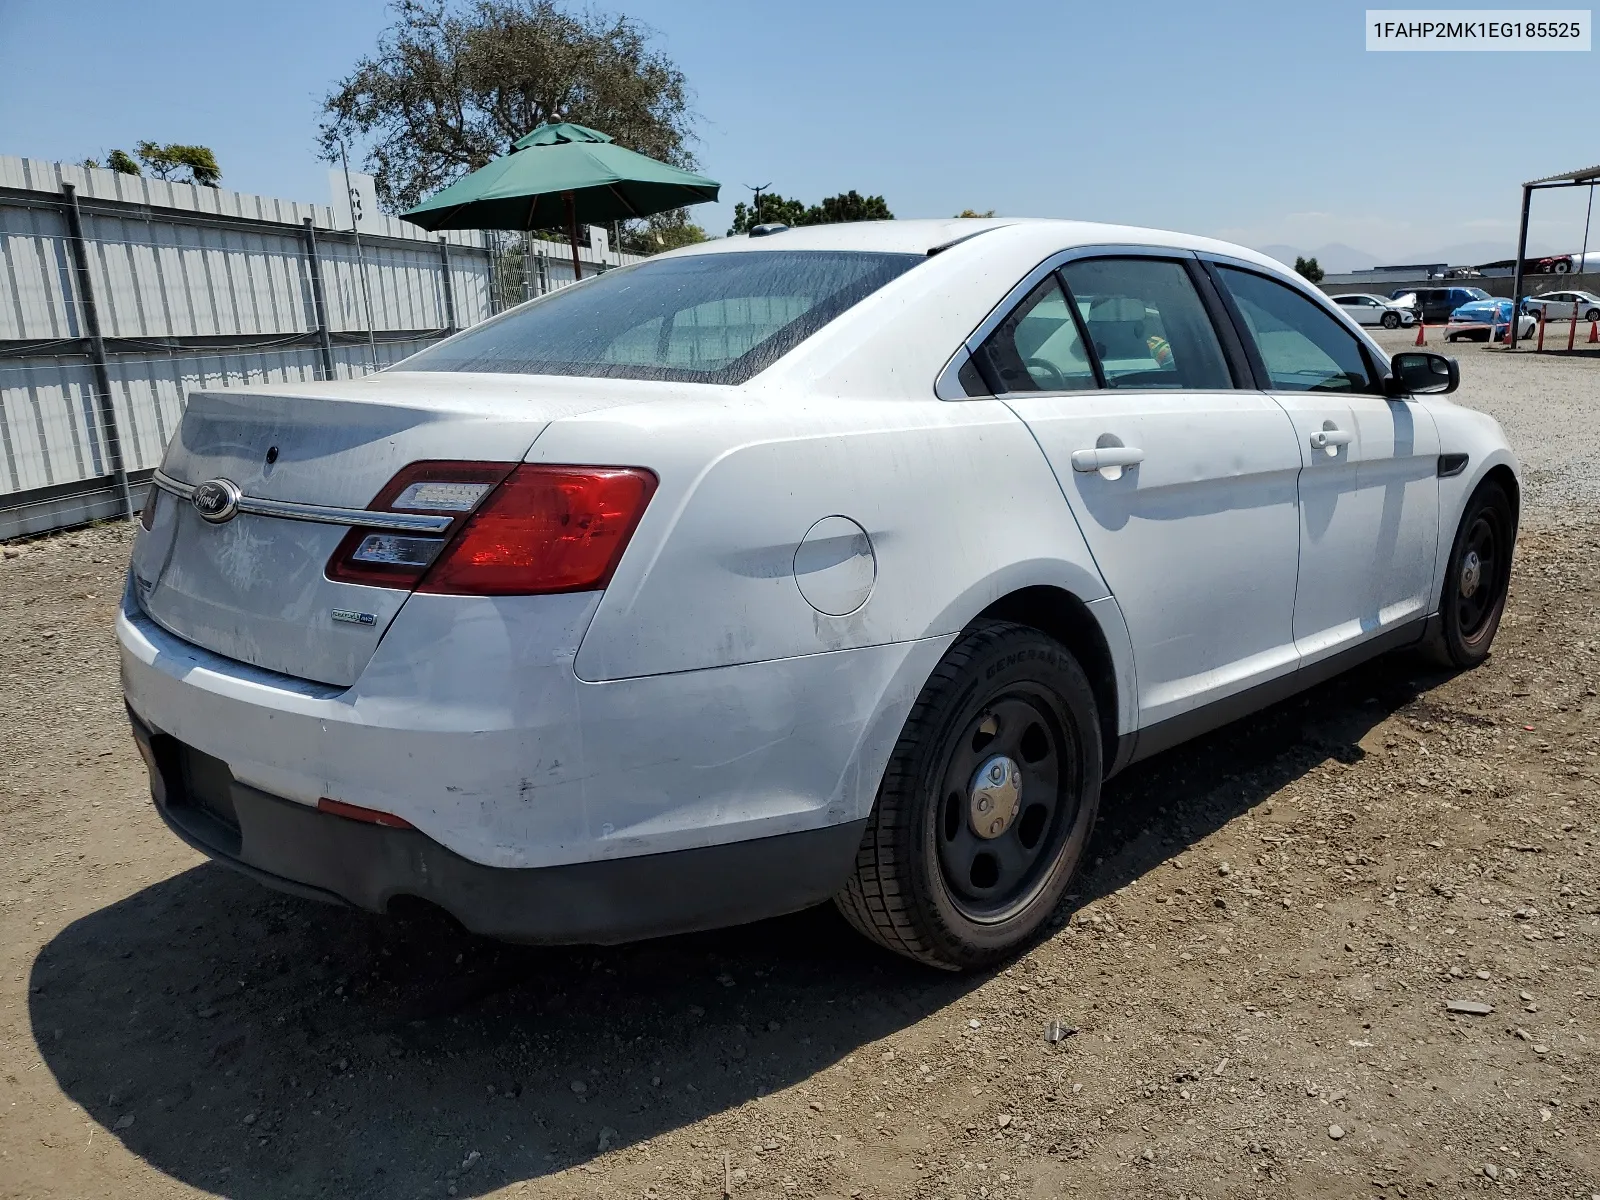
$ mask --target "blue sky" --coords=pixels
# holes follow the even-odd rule
[[[772,6],[629,0],[599,5],[646,21],[690,79],[699,116],[697,153],[706,172],[723,182],[727,204],[698,209],[702,223],[720,233],[746,184],[763,183],[810,201],[849,188],[884,194],[898,216],[950,215],[968,206],[1013,215],[1065,216],[1179,228],[1258,245],[1344,242],[1388,259],[1462,243],[1512,242],[1520,181],[1600,161],[1594,118],[1595,54],[1375,54],[1364,51],[1364,1],[1112,4],[1037,0],[889,3],[812,0],[780,18]],[[388,15],[381,0],[279,0],[269,5],[218,0],[0,0],[0,153],[75,160],[144,138],[208,143],[219,155],[227,187],[299,199],[327,200],[326,169],[312,153],[317,110],[327,87],[372,46]],[[1585,192],[1541,195],[1534,239],[1574,250],[1583,230]]]

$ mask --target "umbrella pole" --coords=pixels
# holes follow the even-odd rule
[[[564,197],[567,211],[572,257],[576,282],[581,281],[581,267],[578,246],[578,225],[576,217],[574,194],[569,191],[564,193]]]

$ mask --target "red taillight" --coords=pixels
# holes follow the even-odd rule
[[[504,595],[584,591],[606,586],[656,486],[656,476],[643,469],[446,462],[424,462],[405,467],[368,506],[375,512],[420,513],[454,517],[449,527],[433,533],[354,528],[344,538],[326,568],[330,580],[449,594]]]
[[[332,557],[325,572],[330,579],[340,582],[413,589],[470,514],[517,464],[447,461],[425,461],[410,464],[395,475],[367,507],[374,512],[405,513],[454,518],[452,524],[438,532],[414,534],[357,527],[348,532]]]
[[[517,467],[479,508],[433,564],[417,590],[430,593],[500,595],[568,592],[605,588],[655,488],[656,476],[642,469],[525,465]]]

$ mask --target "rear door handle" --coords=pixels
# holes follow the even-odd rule
[[[1349,445],[1353,442],[1354,437],[1352,433],[1335,428],[1331,429],[1318,430],[1310,435],[1309,441],[1311,448],[1319,450]]]
[[[1072,467],[1077,472],[1090,473],[1113,467],[1130,467],[1141,463],[1145,456],[1142,449],[1126,446],[1106,446],[1090,449],[1078,449],[1071,454]]]

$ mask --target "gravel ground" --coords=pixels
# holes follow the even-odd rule
[[[1051,936],[1003,971],[957,979],[876,952],[826,909],[732,931],[603,950],[537,951],[482,942],[425,913],[382,919],[277,896],[189,851],[155,817],[121,711],[110,622],[129,543],[125,527],[90,530],[33,542],[0,565],[0,1112],[0,1197],[338,1196],[765,1197],[1002,1200],[1064,1196],[1453,1196],[1491,1192],[1581,1200],[1600,1193],[1600,891],[1595,783],[1600,770],[1600,594],[1586,565],[1600,548],[1600,524],[1588,519],[1593,453],[1574,364],[1462,349],[1467,401],[1497,413],[1529,462],[1567,464],[1540,475],[1496,652],[1480,670],[1449,678],[1392,657],[1135,769],[1109,784],[1087,871]]]

